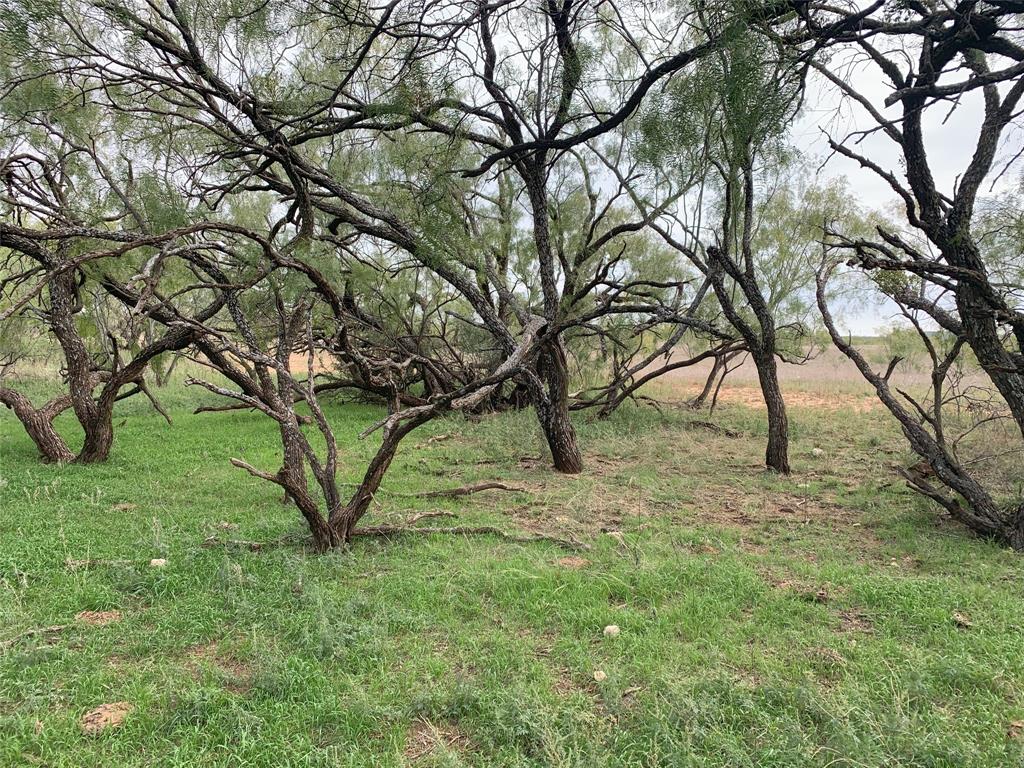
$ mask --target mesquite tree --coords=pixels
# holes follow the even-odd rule
[[[442,98],[412,114],[424,128],[472,142],[487,159],[468,173],[513,175],[526,194],[542,296],[541,312],[551,326],[573,327],[578,304],[607,279],[616,283],[612,263],[595,265],[595,256],[622,235],[647,226],[658,208],[631,222],[598,230],[611,203],[600,201],[597,183],[588,190],[592,206],[603,215],[585,217],[576,225],[593,239],[570,254],[556,247],[552,232],[557,222],[554,201],[566,162],[597,166],[591,142],[620,130],[650,93],[662,87],[670,78],[727,48],[735,35],[753,23],[776,24],[788,13],[788,6],[728,4],[639,11],[624,7],[607,14],[600,3],[564,1],[536,4],[515,2],[477,8],[464,23],[465,33],[453,35],[454,62],[446,62],[435,70],[447,88],[457,89],[455,98]],[[534,394],[534,403],[558,470],[579,472],[582,458],[569,417],[568,375],[560,332],[537,369],[547,391]],[[712,16],[715,22],[695,44],[689,30]],[[607,404],[614,408],[621,387],[614,382],[607,391]],[[627,195],[620,174],[611,200]],[[629,379],[637,372],[628,365],[617,373]],[[639,280],[626,278],[627,292],[635,292]]]
[[[225,305],[235,333],[209,327],[204,335],[205,362],[240,387],[236,389],[194,378],[189,382],[265,414],[277,423],[283,450],[281,468],[273,473],[260,470],[239,457],[231,462],[256,477],[278,484],[304,517],[317,549],[324,550],[344,545],[361,532],[357,525],[367,512],[405,435],[441,414],[474,409],[539,353],[541,321],[535,320],[523,331],[519,345],[491,371],[477,374],[470,384],[436,395],[416,405],[402,406],[396,379],[403,367],[394,363],[389,353],[379,356],[355,340],[367,319],[344,308],[331,286],[317,278],[286,281],[280,274],[293,264],[286,254],[277,253],[266,243],[277,266],[263,282],[263,292],[253,295],[231,288],[225,290]],[[337,481],[338,455],[336,436],[320,404],[317,388],[317,358],[321,353],[340,356],[365,369],[373,382],[392,391],[388,416],[362,433],[364,438],[380,429],[382,440],[355,489],[345,501]],[[320,433],[325,448],[318,452],[302,427],[310,421]],[[296,408],[302,403],[312,416],[304,418]],[[212,276],[220,272],[220,265],[207,265]],[[318,489],[311,493],[307,469]],[[318,325],[330,328],[331,336],[317,330]]]
[[[778,359],[802,361],[808,353],[807,315],[815,266],[808,258],[808,221],[827,196],[814,189],[792,190],[785,133],[794,115],[802,84],[801,72],[790,53],[756,31],[731,32],[730,43],[698,63],[693,72],[678,78],[644,108],[634,139],[635,153],[646,160],[649,172],[632,183],[633,203],[648,211],[660,201],[671,201],[653,220],[651,227],[702,274],[730,331],[742,347],[727,347],[707,382],[705,393],[710,392],[729,355],[745,349],[755,365],[767,410],[768,430],[765,465],[775,471],[788,474],[788,418],[778,376]],[[717,18],[701,16],[704,33],[711,39],[722,36]],[[623,179],[618,163],[605,161]]]
[[[89,463],[107,460],[114,438],[113,412],[116,401],[141,392],[162,412],[143,378],[150,364],[161,355],[185,349],[201,335],[197,328],[182,323],[145,338],[141,326],[149,323],[154,307],[179,319],[193,316],[201,322],[214,316],[221,307],[219,298],[207,296],[203,305],[202,287],[181,285],[173,301],[165,301],[158,289],[160,274],[178,260],[188,261],[195,248],[202,248],[200,227],[184,227],[153,234],[130,226],[130,194],[121,189],[94,147],[78,146],[59,133],[49,155],[38,154],[31,145],[0,158],[0,171],[7,185],[0,197],[5,219],[0,220],[0,258],[4,277],[0,284],[0,322],[34,322],[57,341],[63,360],[61,372],[67,390],[38,407],[14,386],[0,382],[0,402],[12,410],[36,446],[44,461]],[[82,447],[75,452],[54,427],[54,418],[71,408],[84,433]],[[84,192],[92,180],[105,178],[109,188],[122,192],[127,205],[110,206]],[[143,286],[130,303],[119,302],[116,292],[127,289],[122,284]],[[109,263],[127,261],[120,269],[120,278]],[[37,134],[35,145],[46,145]],[[116,325],[103,319],[117,318]]]
[[[853,237],[839,229],[830,234],[860,268],[917,275],[949,301],[901,296],[943,328],[955,323],[1024,434],[1024,316],[1016,287],[998,282],[974,231],[978,199],[986,184],[1020,157],[1011,147],[1004,162],[997,160],[1019,115],[1024,89],[1024,51],[1019,42],[1019,10],[1011,4],[968,2],[949,7],[908,5],[891,14],[878,3],[862,11],[832,9],[808,22],[810,56],[823,50],[829,56],[811,58],[814,69],[837,89],[869,126],[845,136],[829,137],[833,151],[853,160],[885,182],[901,202],[906,220],[932,247],[924,250],[892,227],[879,226],[872,236]],[[963,154],[966,163],[953,184],[943,189],[931,164],[927,125],[952,111],[969,109],[977,115],[977,136]],[[897,152],[901,167],[895,168],[864,154],[857,145],[866,131],[886,140]],[[854,58],[883,83],[887,92],[882,98],[859,86],[860,79],[839,70]]]
[[[871,233],[854,233],[830,223],[826,231],[833,250],[846,255],[850,264],[875,275],[875,282],[898,304],[921,315],[969,349],[1006,404],[1006,412],[1024,436],[1024,321],[1018,280],[1003,277],[1021,272],[1005,265],[1005,253],[978,235],[979,194],[1020,157],[1006,139],[1019,117],[1024,88],[1024,50],[1019,43],[1019,10],[1011,5],[968,2],[950,6],[906,5],[893,14],[878,3],[862,10],[831,8],[809,21],[805,37],[790,41],[808,47],[809,64],[842,95],[869,127],[829,138],[830,147],[884,181],[900,201],[911,234],[882,223]],[[888,375],[873,372],[858,351],[837,334],[820,291],[819,304],[836,346],[852,359],[901,426],[912,447],[947,492],[911,479],[911,485],[943,505],[952,515],[976,532],[1005,541],[1017,548],[1024,546],[1024,506],[999,504],[957,458],[944,437],[939,419],[892,392]],[[977,116],[975,139],[963,154],[964,166],[951,185],[942,186],[932,166],[929,136],[943,128],[951,110],[970,110]],[[861,138],[869,133],[896,149],[900,167],[893,167],[860,149]],[[867,69],[886,86],[884,96],[861,86],[860,69]],[[946,363],[933,363],[933,379],[940,379]],[[822,287],[830,267],[826,264],[818,284]]]

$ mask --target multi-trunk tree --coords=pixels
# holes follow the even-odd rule
[[[37,3],[12,1],[3,31],[2,200],[3,318],[52,334],[63,357],[67,393],[38,408],[10,386],[0,392],[50,459],[92,461],[109,454],[116,399],[147,388],[142,375],[160,355],[186,351],[228,380],[207,384],[231,400],[224,408],[252,407],[278,423],[284,459],[277,474],[238,463],[279,485],[300,508],[321,548],[349,541],[406,433],[443,413],[532,406],[557,471],[579,473],[585,462],[569,411],[593,407],[607,415],[658,376],[707,357],[716,361],[703,396],[713,392],[728,361],[747,353],[756,365],[768,412],[767,467],[788,473],[788,423],[777,364],[805,344],[811,255],[818,261],[819,239],[867,271],[913,275],[915,281],[877,280],[913,318],[926,317],[974,355],[1024,434],[1024,327],[1014,249],[974,226],[981,190],[1002,168],[996,159],[1020,110],[1024,64],[1011,5],[967,3],[953,7],[726,2],[655,7],[562,0],[540,3],[355,3],[72,0],[40,11]],[[785,133],[803,97],[808,73],[832,83],[872,124],[867,130],[897,148],[904,170],[890,169],[858,144],[864,133],[832,138],[832,148],[883,178],[902,202],[917,239],[886,225],[866,234],[835,194],[814,185],[785,189]],[[335,390],[385,403],[380,446],[352,498],[339,498],[333,435],[318,398]],[[927,131],[935,112],[974,103],[981,117],[977,143],[955,185],[943,190],[929,166]],[[73,408],[86,434],[83,450],[71,451],[52,427],[55,413]],[[858,61],[892,87],[882,104],[843,68]],[[988,503],[936,469],[938,477],[976,510]],[[1014,542],[1015,510],[988,532]],[[875,379],[865,373],[898,419],[928,408],[895,409]],[[305,437],[308,429],[320,431],[326,454]],[[936,377],[950,367],[936,350]]]
[[[161,294],[161,272],[172,272],[204,246],[202,226],[183,226],[156,232],[139,224],[142,214],[132,201],[135,191],[122,185],[96,145],[81,145],[55,125],[30,117],[12,124],[24,134],[9,144],[9,154],[0,158],[0,171],[6,186],[0,193],[0,269],[1,323],[32,321],[54,340],[60,353],[63,391],[38,406],[10,380],[17,366],[5,366],[0,384],[0,402],[12,411],[35,444],[43,461],[90,463],[107,460],[114,440],[113,412],[117,401],[140,392],[162,411],[144,379],[151,364],[162,355],[186,350],[202,333],[196,325],[215,316],[222,306],[218,298],[187,282],[179,283],[172,299]],[[72,410],[83,432],[82,446],[75,451],[53,425],[57,415]],[[153,311],[179,321],[154,333]],[[131,294],[132,300],[122,301],[124,291]],[[11,134],[12,125],[4,124],[5,133]]]
[[[876,282],[900,305],[925,317],[931,325],[963,341],[1005,403],[1007,413],[1024,436],[1024,320],[1018,283],[1001,279],[1007,273],[999,251],[990,247],[978,235],[979,195],[1013,167],[1019,155],[1010,135],[1019,121],[1024,90],[1024,52],[1019,39],[1020,9],[1013,4],[968,2],[951,6],[905,5],[894,12],[881,3],[858,10],[831,8],[809,19],[805,33],[790,42],[807,47],[810,66],[839,93],[859,120],[855,131],[828,139],[834,152],[852,160],[884,182],[900,202],[912,236],[893,226],[880,225],[870,234],[854,234],[839,226],[827,227],[831,248],[855,266],[874,274]],[[833,325],[830,329],[837,346],[854,361],[902,427],[912,446],[948,492],[913,483],[974,531],[1024,548],[1024,504],[998,505],[949,450],[938,430],[913,404],[893,393],[886,374],[874,373],[855,349],[838,335]],[[935,132],[943,132],[951,111],[969,112],[975,117],[974,133],[965,140],[959,173],[945,184],[933,164]],[[898,166],[862,148],[866,136],[896,151]],[[824,316],[830,318],[823,298],[818,295]],[[884,88],[867,87],[867,77]],[[825,264],[822,281],[831,268]]]

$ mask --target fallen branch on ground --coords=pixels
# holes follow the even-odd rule
[[[260,551],[267,545],[263,542],[246,540],[228,539],[224,540],[220,539],[215,535],[212,535],[203,540],[203,547],[209,547],[219,545],[246,548],[254,552]]]
[[[417,449],[429,446],[433,444],[447,440],[457,436],[457,433],[447,433],[439,435],[433,436],[413,447],[417,448]]]
[[[53,625],[46,627],[29,629],[18,634],[4,641],[0,642],[0,650],[5,650],[14,645],[20,640],[33,636],[40,635],[53,634],[62,631],[70,625]]]
[[[389,495],[414,498],[438,498],[459,497],[489,490],[499,490],[513,492],[526,492],[526,489],[497,482],[486,482],[480,484],[464,486],[455,488],[416,493],[385,492]]]
[[[411,526],[424,519],[427,519],[439,517],[455,517],[455,513],[444,511],[430,511],[416,514],[405,521],[404,525]]]
[[[686,422],[690,426],[699,427],[730,438],[737,438],[741,436],[741,433],[731,429],[725,428],[708,421],[698,420]]]
[[[380,525],[361,528],[354,530],[353,536],[371,536],[388,537],[412,534],[425,535],[440,534],[463,535],[490,535],[512,543],[532,543],[545,542],[554,544],[564,549],[572,551],[591,549],[589,544],[540,534],[528,536],[511,534],[492,526],[421,527],[395,526]]]

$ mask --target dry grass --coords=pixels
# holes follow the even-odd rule
[[[416,762],[437,751],[453,751],[458,752],[465,751],[469,746],[469,738],[456,724],[444,722],[436,723],[420,718],[414,721],[409,729],[403,751],[403,756],[406,760]]]

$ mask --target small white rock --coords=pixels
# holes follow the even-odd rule
[[[609,625],[604,628],[603,632],[604,636],[609,637],[615,637],[619,636],[620,632],[620,627],[617,625]]]
[[[597,682],[602,682],[607,679],[607,675],[604,671],[600,670],[595,670],[593,673],[593,679]]]
[[[167,560],[163,558],[155,558],[150,560],[150,566],[154,568],[164,568],[167,564]]]
[[[824,455],[825,451],[819,448],[816,447],[812,449],[812,455],[816,457],[820,457]]]

